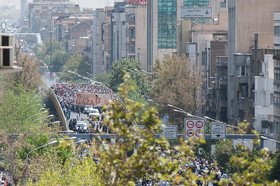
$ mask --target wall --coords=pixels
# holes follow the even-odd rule
[[[255,32],[264,32],[273,33],[274,29],[273,28],[273,11],[280,10],[280,1],[278,0],[236,0],[236,37],[236,52],[241,53],[248,53],[250,48],[249,48]]]
[[[144,6],[140,6],[136,8],[135,13],[135,45],[136,59],[139,60],[142,67],[146,72],[147,70],[147,8]],[[139,55],[139,59],[138,57]]]
[[[63,131],[65,131],[69,130],[68,126],[66,122],[66,119],[62,110],[61,106],[54,93],[52,89],[50,87],[49,90],[49,94],[50,98],[54,105],[58,114],[59,118],[61,122],[61,126]]]

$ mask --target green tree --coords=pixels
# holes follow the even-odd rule
[[[42,98],[35,90],[25,90],[22,84],[16,84],[13,89],[7,89],[0,103],[0,129],[5,131],[9,133],[19,133],[23,132],[27,130],[31,127],[41,124],[45,120],[47,113],[42,111],[43,105],[41,104]]]
[[[203,139],[192,139],[184,140],[180,139],[180,144],[171,146],[165,138],[158,139],[154,136],[161,131],[161,127],[157,112],[154,107],[147,109],[144,116],[139,119],[145,128],[141,129],[136,125],[138,119],[139,109],[144,105],[140,102],[136,102],[128,98],[128,94],[133,88],[133,83],[129,81],[130,77],[127,73],[119,90],[120,94],[123,95],[123,105],[118,101],[111,103],[108,107],[104,117],[104,124],[109,128],[111,132],[117,136],[116,143],[109,143],[105,140],[94,140],[89,148],[89,158],[73,156],[66,158],[65,164],[54,164],[57,166],[48,165],[46,171],[42,174],[38,180],[34,179],[34,184],[43,185],[55,184],[56,185],[70,185],[74,184],[83,185],[135,185],[136,181],[140,179],[149,179],[153,180],[157,183],[161,180],[169,180],[172,185],[197,185],[198,181],[205,184],[210,182],[217,183],[214,179],[215,175],[215,170],[209,175],[206,169],[202,176],[198,176],[192,171],[192,167],[188,166],[195,157],[196,152],[195,148],[205,142]],[[254,185],[258,184],[277,185],[277,183],[268,180],[267,174],[271,168],[271,159],[268,152],[263,150],[257,152],[248,150],[244,147],[240,146],[235,153],[229,156],[229,161],[232,167],[232,176],[228,179],[224,179],[218,184],[225,185],[228,183],[235,185]],[[52,155],[59,154],[55,150]],[[97,160],[98,164],[94,163],[93,159]]]
[[[135,87],[135,90],[141,94],[142,95],[144,95],[144,77],[142,73],[141,72],[142,69],[138,61],[134,59],[123,59],[119,61],[114,62],[112,67],[110,79],[109,84],[111,89],[115,92],[117,92],[120,85],[120,84],[124,82],[123,79],[123,77],[125,73],[125,71],[128,71],[130,74],[131,72],[131,79],[136,82],[134,83]],[[130,70],[125,70],[128,69]]]
[[[70,58],[66,63],[63,69],[62,74],[60,78],[62,80],[69,81],[73,81],[71,82],[81,79],[75,75],[69,73],[68,71],[71,71],[80,74],[84,76],[88,76],[86,75],[91,72],[91,65],[89,62],[89,61],[88,57],[78,54],[76,55],[70,57]]]
[[[55,50],[53,54],[53,59],[52,57],[53,63],[52,72],[61,72],[62,70],[62,68],[66,63],[69,59],[70,57],[70,55],[63,50]]]
[[[58,50],[62,50],[61,46],[60,46],[59,42],[55,41],[57,40],[51,40],[49,39],[47,40],[42,44],[37,46],[36,50],[35,51],[36,56],[39,60],[43,60],[46,64],[50,65],[49,60],[48,60],[52,52],[53,55],[55,51]]]
[[[110,82],[110,73],[102,72],[98,74],[99,75],[94,76],[93,80],[103,83],[106,85],[106,84],[110,86],[109,84]]]

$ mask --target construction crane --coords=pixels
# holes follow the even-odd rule
[[[147,3],[147,0],[128,0],[128,3],[131,4],[143,4],[143,5]]]

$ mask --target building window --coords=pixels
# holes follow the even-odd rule
[[[220,2],[220,8],[226,8],[226,2]]]
[[[246,66],[240,66],[240,76],[245,76],[246,74]]]
[[[243,110],[239,110],[239,115],[240,121],[243,121],[244,120],[245,112]]]
[[[202,52],[202,65],[207,65],[207,53],[206,52]]]
[[[248,97],[248,85],[246,84],[242,84],[240,85],[241,97],[247,98],[245,97]]]
[[[195,6],[204,6],[208,7],[209,5],[209,0],[184,0],[184,6],[192,7]]]
[[[177,17],[177,0],[158,0],[158,48],[161,49],[176,49],[176,37]]]
[[[274,26],[274,35],[276,36],[280,36],[280,26]]]

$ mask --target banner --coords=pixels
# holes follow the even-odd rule
[[[85,93],[81,93],[77,92],[76,95],[76,105],[86,105],[99,106],[103,106],[108,104],[111,99],[111,95],[109,94],[99,94]]]

